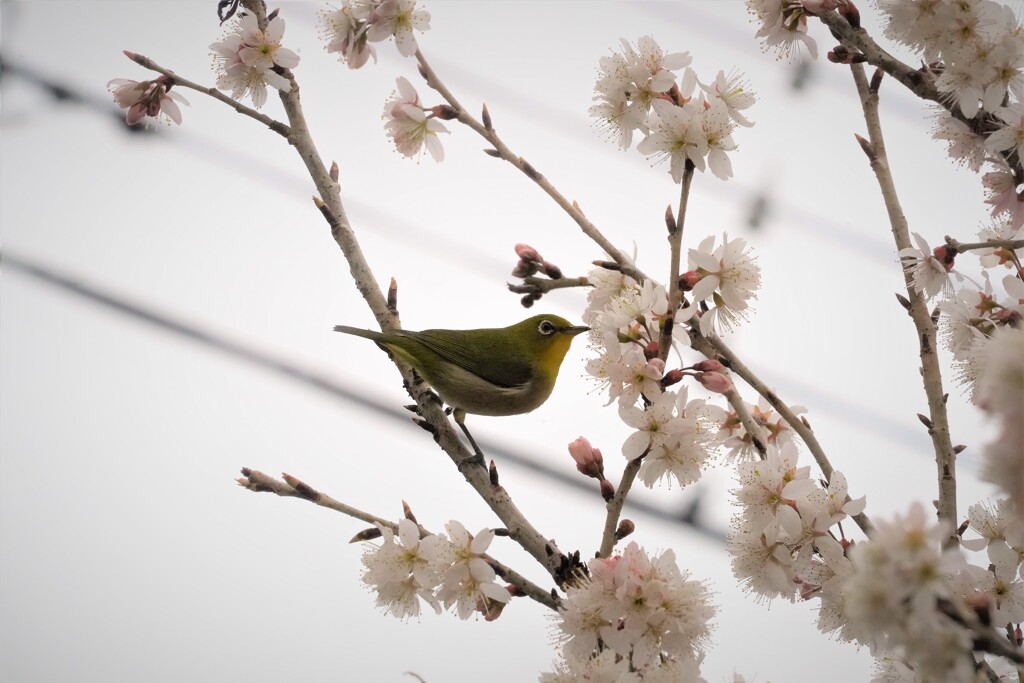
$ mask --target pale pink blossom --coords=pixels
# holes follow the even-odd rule
[[[126,110],[126,123],[131,126],[143,121],[148,122],[157,121],[163,118],[180,125],[182,120],[178,102],[188,105],[188,101],[176,92],[169,92],[173,83],[164,76],[160,76],[153,80],[140,82],[128,79],[112,79],[107,85],[117,104]]]

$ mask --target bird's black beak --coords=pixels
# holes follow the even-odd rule
[[[586,332],[590,330],[590,328],[585,326],[571,326],[573,327],[568,327],[562,330],[563,333],[573,336]]]

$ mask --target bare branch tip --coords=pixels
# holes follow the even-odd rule
[[[671,236],[675,234],[678,228],[677,222],[673,214],[672,206],[668,205],[665,212],[665,220],[669,236]]]
[[[402,500],[403,514],[405,518],[417,524],[417,519],[412,511],[410,506],[406,500]]]
[[[855,137],[864,152],[871,162],[876,163],[878,156],[872,143],[858,134],[855,133]]]

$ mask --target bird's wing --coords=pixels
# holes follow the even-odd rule
[[[523,359],[515,360],[510,343],[496,335],[490,333],[498,331],[486,330],[458,331],[454,334],[447,330],[425,330],[421,332],[408,332],[404,333],[446,360],[497,386],[509,388],[525,385],[531,379],[532,373],[529,363]],[[480,350],[486,350],[488,358],[484,363],[480,357]]]

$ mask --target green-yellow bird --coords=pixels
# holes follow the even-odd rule
[[[413,367],[431,386],[446,404],[454,408],[457,421],[462,425],[465,413],[492,416],[516,415],[532,411],[545,402],[552,392],[560,367],[574,337],[590,328],[573,325],[558,315],[537,315],[509,327],[489,329],[457,330],[438,329],[387,333],[335,325],[335,331],[370,339]]]

